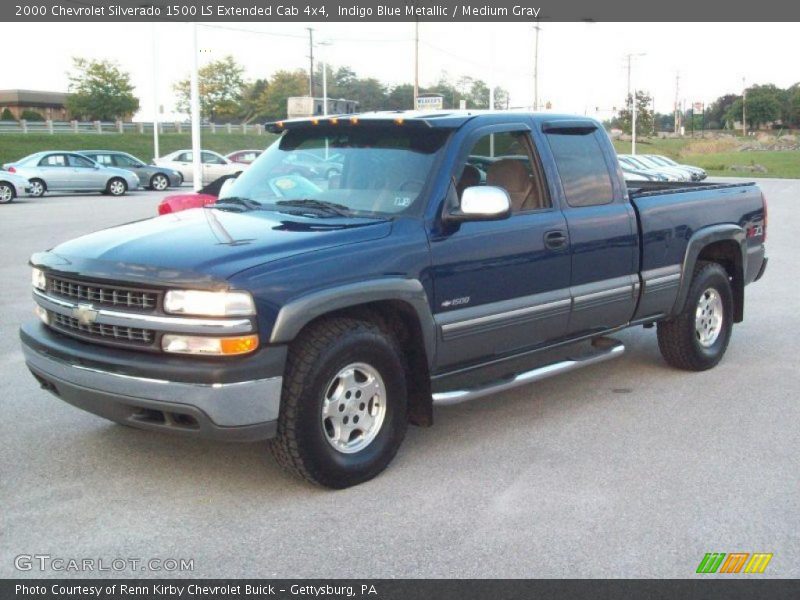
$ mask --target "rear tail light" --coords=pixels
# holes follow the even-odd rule
[[[763,242],[766,243],[767,239],[768,212],[768,204],[767,200],[765,196],[762,191],[762,198],[764,210],[763,225]]]
[[[16,168],[12,166],[8,168],[8,172],[12,173],[16,173]]]

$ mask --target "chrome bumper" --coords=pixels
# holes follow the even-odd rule
[[[196,384],[138,377],[105,371],[74,364],[39,351],[23,343],[22,347],[28,367],[44,387],[58,397],[80,408],[109,419],[140,428],[164,430],[226,440],[249,441],[274,437],[280,404],[282,377],[221,384]]]

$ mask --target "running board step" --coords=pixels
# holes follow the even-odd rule
[[[498,393],[537,381],[574,370],[609,360],[623,354],[626,346],[621,342],[610,338],[598,338],[592,342],[593,351],[585,355],[560,361],[528,371],[476,388],[441,392],[432,394],[433,404],[440,406],[451,405]]]

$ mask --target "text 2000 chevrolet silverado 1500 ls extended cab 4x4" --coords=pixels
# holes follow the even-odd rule
[[[407,424],[431,425],[433,405],[478,397],[620,355],[624,346],[606,335],[632,325],[657,325],[660,350],[669,365],[696,371],[711,368],[724,356],[734,323],[744,319],[744,286],[765,272],[766,203],[755,184],[700,184],[646,183],[627,188],[608,137],[595,120],[553,114],[400,112],[272,123],[281,136],[223,195],[216,205],[123,225],[75,239],[32,257],[34,298],[40,320],[23,325],[20,335],[28,366],[42,386],[69,403],[112,420],[138,427],[235,440],[268,440],[278,461],[309,480],[335,488],[366,481],[386,468],[403,440]],[[342,173],[320,183],[285,176],[286,165],[297,152],[338,153]]]

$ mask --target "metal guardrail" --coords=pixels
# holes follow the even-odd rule
[[[0,135],[5,133],[68,134],[106,134],[110,133],[121,134],[129,133],[152,134],[153,130],[153,123],[114,122],[50,121],[14,121],[2,120],[0,124]],[[201,131],[212,134],[252,134],[261,135],[265,133],[264,125],[258,124],[222,124],[206,123],[201,125]],[[159,123],[159,133],[190,133],[191,127],[189,123],[173,122]]]

